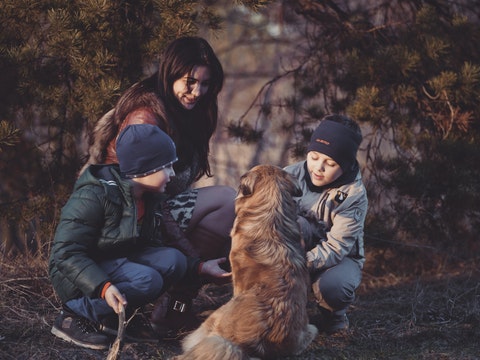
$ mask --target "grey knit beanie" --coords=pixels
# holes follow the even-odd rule
[[[127,178],[136,178],[146,176],[161,170],[171,165],[178,160],[176,153],[176,148],[172,139],[163,131],[157,126],[149,124],[136,124],[127,126],[119,135],[116,142],[116,149],[121,175]]]

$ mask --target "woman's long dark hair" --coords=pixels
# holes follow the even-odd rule
[[[180,171],[189,164],[194,154],[198,154],[199,166],[200,170],[196,177],[197,181],[202,175],[211,176],[209,161],[209,142],[217,126],[218,110],[217,97],[223,86],[224,75],[222,66],[208,42],[201,37],[183,37],[175,40],[166,47],[161,57],[158,71],[148,78],[134,85],[124,93],[117,103],[114,116],[119,123],[133,110],[143,107],[151,109],[163,123],[158,125],[173,138],[176,144],[179,160],[175,167]],[[210,70],[210,79],[207,93],[201,97],[199,101],[192,110],[186,110],[181,105],[173,92],[173,83],[192,71],[195,66],[207,66]]]

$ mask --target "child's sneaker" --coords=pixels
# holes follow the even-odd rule
[[[349,326],[349,320],[346,314],[345,313],[337,314],[333,313],[331,317],[327,328],[326,331],[328,334],[332,334],[337,333],[348,330]]]
[[[124,339],[129,342],[158,342],[159,338],[154,330],[151,325],[149,320],[142,314],[136,314],[128,321],[128,325],[126,327],[124,335]],[[109,334],[113,336],[117,336],[118,330],[118,317],[115,313],[104,318],[100,323],[100,330],[104,333]]]
[[[52,328],[51,333],[64,340],[85,348],[100,350],[104,350],[109,348],[111,341],[107,335],[100,333],[92,322],[88,319],[62,311],[56,319]]]
[[[349,320],[344,309],[336,312],[331,311],[319,306],[319,312],[315,316],[311,317],[310,322],[316,326],[320,332],[324,332],[331,335],[337,333],[345,331],[349,329]]]

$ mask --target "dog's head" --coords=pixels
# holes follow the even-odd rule
[[[259,165],[254,167],[243,175],[240,179],[240,184],[238,189],[237,200],[250,197],[255,195],[255,201],[262,201],[262,198],[267,203],[272,204],[275,198],[287,196],[290,197],[298,197],[302,195],[301,189],[296,179],[288,173],[279,167],[272,165]]]
[[[269,258],[275,258],[274,253],[286,248],[299,256],[301,249],[301,234],[299,225],[297,221],[297,205],[294,198],[303,195],[297,179],[279,167],[271,165],[260,165],[251,169],[241,177],[235,204],[236,217],[232,231],[232,249],[241,243],[244,245],[248,243],[248,253],[255,254],[255,258],[262,254]],[[300,261],[303,265],[303,256]],[[295,255],[289,255],[292,259]]]

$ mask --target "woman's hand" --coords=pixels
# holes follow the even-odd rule
[[[211,276],[218,279],[223,279],[230,278],[231,276],[231,272],[228,272],[222,269],[219,265],[226,262],[228,260],[224,257],[222,258],[215,259],[211,260],[208,260],[204,262],[200,269],[200,275],[204,275]]]
[[[126,299],[114,285],[110,285],[107,289],[105,293],[105,299],[107,303],[117,314],[121,311],[122,307],[122,304],[124,308],[127,304],[127,300]]]

